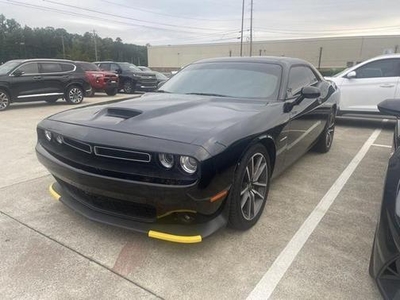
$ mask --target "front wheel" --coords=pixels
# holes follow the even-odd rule
[[[70,104],[79,104],[83,101],[84,97],[84,93],[83,89],[78,86],[71,86],[73,87],[69,87],[67,91],[65,96],[65,100]]]
[[[10,97],[6,91],[0,90],[0,111],[2,111],[6,110],[9,106],[11,101],[10,102]]]
[[[123,85],[124,92],[128,94],[133,94],[135,91],[135,86],[134,82],[130,80],[126,80]]]
[[[324,130],[318,140],[315,146],[314,145],[314,150],[321,153],[327,153],[330,149],[332,145],[334,136],[335,126],[335,119],[336,115],[334,109],[329,116],[328,121],[326,125]]]
[[[115,88],[106,90],[105,91],[108,96],[113,96],[117,94],[118,90],[118,88]]]
[[[269,188],[270,176],[271,172],[269,156],[264,146],[260,144],[256,144],[248,150],[241,160],[235,175],[234,182],[229,197],[230,204],[229,219],[229,226],[235,229],[242,230],[247,230],[256,224],[262,213],[267,199]]]

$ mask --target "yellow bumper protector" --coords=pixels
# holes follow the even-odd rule
[[[182,236],[164,233],[156,231],[151,230],[148,232],[148,236],[152,238],[168,241],[178,243],[198,243],[202,241],[202,237],[200,235],[192,236]]]
[[[53,187],[53,185],[54,183],[49,186],[49,191],[50,193],[53,197],[54,198],[57,200],[59,200],[61,197],[61,195],[56,192]]]

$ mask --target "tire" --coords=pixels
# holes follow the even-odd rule
[[[53,99],[49,99],[45,100],[47,103],[52,104],[57,103],[55,102],[59,99],[57,98]]]
[[[133,94],[135,91],[135,85],[133,81],[131,80],[126,80],[123,85],[123,89],[125,93],[129,94]]]
[[[6,91],[2,90],[0,90],[0,111],[4,111],[5,110],[9,107],[11,100],[10,96],[9,95]]]
[[[78,86],[72,86],[67,89],[65,96],[65,98],[66,102],[73,105],[79,104],[83,101],[84,97],[84,92],[82,88]]]
[[[335,120],[336,114],[334,109],[329,116],[327,123],[324,130],[318,140],[313,149],[315,151],[321,153],[328,153],[331,148],[333,142],[335,126]]]
[[[115,88],[106,90],[105,91],[108,96],[113,96],[117,94],[118,90],[118,88]]]
[[[249,149],[242,158],[236,171],[233,185],[229,195],[229,217],[228,226],[238,230],[245,230],[249,229],[257,223],[264,209],[266,202],[269,190],[270,177],[271,173],[270,161],[268,153],[264,146],[260,144],[256,144]],[[255,169],[255,175],[253,175],[253,169]],[[256,174],[260,171],[259,175]]]

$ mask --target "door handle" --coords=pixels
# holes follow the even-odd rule
[[[385,88],[390,88],[396,86],[393,84],[383,84],[381,85],[380,86],[380,87]]]
[[[36,80],[41,79],[41,76],[35,76],[32,78]]]

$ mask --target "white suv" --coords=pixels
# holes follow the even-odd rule
[[[337,74],[332,77],[325,78],[332,81],[341,89],[341,98],[339,106],[338,114],[351,113],[378,113],[377,104],[386,99],[399,98],[400,103],[400,54],[392,54],[390,55],[378,56],[347,69],[342,72]]]

